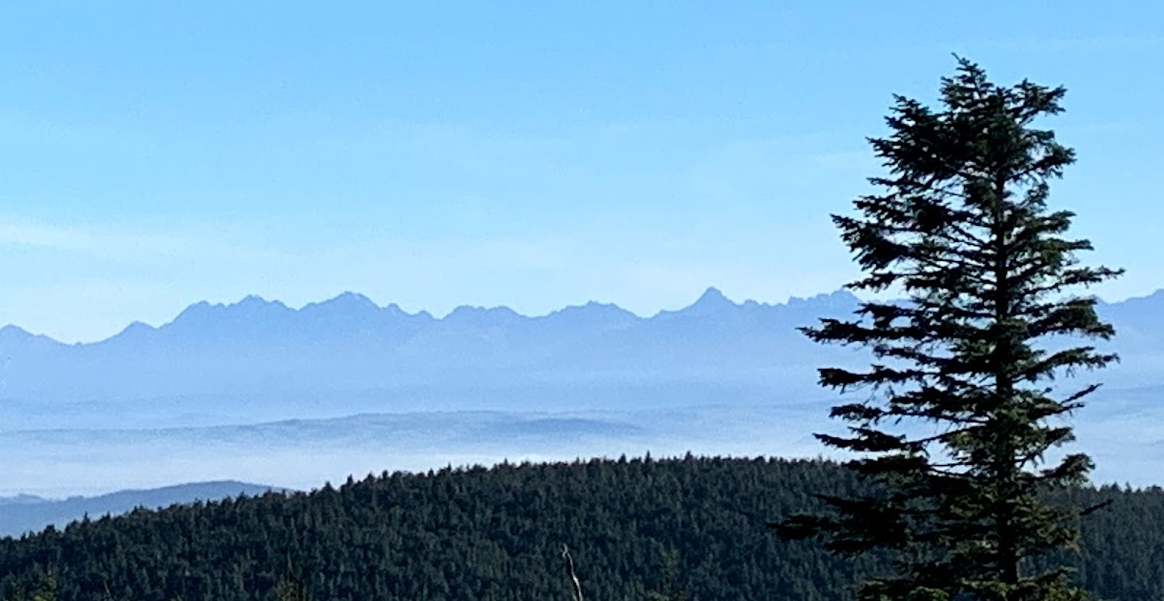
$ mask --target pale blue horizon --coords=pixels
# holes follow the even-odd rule
[[[1164,223],[1164,206],[1152,200],[1164,182],[1164,120],[1153,102],[1164,87],[1163,7],[1137,2],[1060,6],[1048,13],[1043,3],[694,3],[426,3],[407,7],[358,1],[340,9],[298,2],[202,2],[182,6],[131,0],[98,5],[74,1],[0,6],[0,75],[7,84],[0,105],[0,320],[66,342],[103,340],[135,320],[158,326],[198,301],[230,303],[252,293],[297,307],[350,290],[409,310],[444,315],[458,305],[507,306],[530,316],[593,300],[614,303],[642,316],[687,305],[710,285],[737,301],[779,302],[834,291],[858,275],[827,216],[845,211],[879,168],[864,139],[879,134],[894,92],[933,101],[939,78],[953,72],[953,52],[979,62],[998,82],[1031,81],[1068,87],[1065,114],[1047,122],[1080,158],[1052,188],[1051,204],[1078,212],[1073,234],[1091,239],[1097,250],[1084,260],[1127,268],[1127,276],[1092,291],[1112,302],[1164,288],[1155,224]]]

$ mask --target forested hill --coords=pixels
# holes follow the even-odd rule
[[[502,465],[494,468],[449,469],[423,474],[388,474],[304,494],[270,494],[85,521],[18,540],[0,540],[0,585],[4,599],[34,594],[38,589],[54,589],[57,599],[173,600],[255,600],[293,597],[300,582],[310,599],[546,600],[571,598],[560,551],[564,543],[571,549],[586,598],[598,601],[645,599],[686,592],[692,600],[771,599],[805,601],[841,599],[854,567],[821,553],[813,543],[783,543],[763,528],[765,522],[813,505],[811,492],[839,493],[853,490],[857,484],[834,464],[814,461],[690,458],[670,460],[597,460],[567,464]],[[1109,487],[1071,491],[1072,503],[1113,502],[1085,521],[1080,579],[1107,600],[1164,600],[1164,490],[1128,491]]]

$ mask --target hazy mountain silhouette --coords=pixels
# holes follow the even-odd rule
[[[242,494],[257,495],[271,490],[284,492],[283,488],[233,481],[217,481],[184,484],[154,489],[138,490],[127,490],[91,497],[72,497],[65,499],[45,499],[30,495],[20,495],[12,497],[0,497],[0,536],[19,536],[26,532],[43,530],[48,524],[60,528],[72,521],[81,519],[86,515],[91,519],[98,519],[105,515],[118,515],[142,507],[154,509],[180,503],[215,500]]]
[[[176,398],[283,396],[289,404],[296,395],[361,395],[380,398],[378,409],[392,410],[394,399],[424,399],[424,408],[439,409],[456,397],[463,407],[477,397],[486,406],[499,399],[538,405],[538,398],[588,398],[588,407],[604,406],[610,393],[636,386],[674,391],[675,385],[744,387],[764,385],[757,395],[804,395],[815,389],[815,367],[859,360],[861,351],[813,344],[795,330],[822,317],[848,317],[860,301],[846,290],[778,304],[730,301],[717,288],[709,288],[691,306],[643,318],[612,304],[589,303],[530,318],[505,307],[459,307],[439,320],[426,312],[408,313],[393,304],[381,308],[365,296],[350,292],[296,309],[252,295],[232,304],[196,303],[159,328],[136,322],[108,340],[69,346],[10,325],[0,330],[0,399],[26,404]],[[1154,369],[1164,344],[1164,290],[1150,296],[1101,305],[1098,310],[1117,325],[1119,336],[1112,346],[1136,369]]]

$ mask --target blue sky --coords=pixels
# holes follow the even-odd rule
[[[1129,269],[1126,277],[1098,291],[1112,301],[1164,288],[1159,235],[1163,172],[1164,10],[1160,3],[930,2],[349,2],[103,2],[18,0],[0,5],[0,319],[67,341],[103,339],[135,320],[161,325],[195,301],[232,302],[252,292],[297,306],[353,289],[377,301],[442,315],[459,304],[506,305],[532,315],[593,299],[614,302],[641,314],[686,305],[711,284],[733,298],[776,302],[833,290],[857,275],[827,216],[845,210],[879,168],[863,139],[883,132],[882,120],[894,92],[932,100],[940,77],[953,71],[952,51],[980,62],[995,80],[1067,85],[1066,114],[1046,123],[1078,151],[1079,161],[1053,189],[1052,203],[1078,212],[1075,233],[1091,238],[1098,250],[1087,259]]]

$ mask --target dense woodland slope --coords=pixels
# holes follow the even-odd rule
[[[302,582],[310,599],[538,600],[571,599],[560,550],[569,544],[588,600],[658,599],[660,594],[686,593],[692,601],[763,599],[807,601],[841,599],[856,567],[823,554],[813,543],[783,543],[763,527],[765,522],[814,505],[810,492],[836,493],[853,490],[857,483],[833,463],[757,459],[688,458],[672,460],[597,460],[567,464],[502,465],[494,468],[448,469],[426,474],[386,474],[306,494],[270,494],[85,521],[18,540],[0,539],[0,595],[10,599],[50,586],[58,599],[147,600],[252,600],[293,597],[296,582]],[[1164,490],[1129,491],[1106,487],[1070,491],[1071,503],[1113,502],[1086,518],[1079,576],[1085,585],[1108,600],[1164,601]]]

